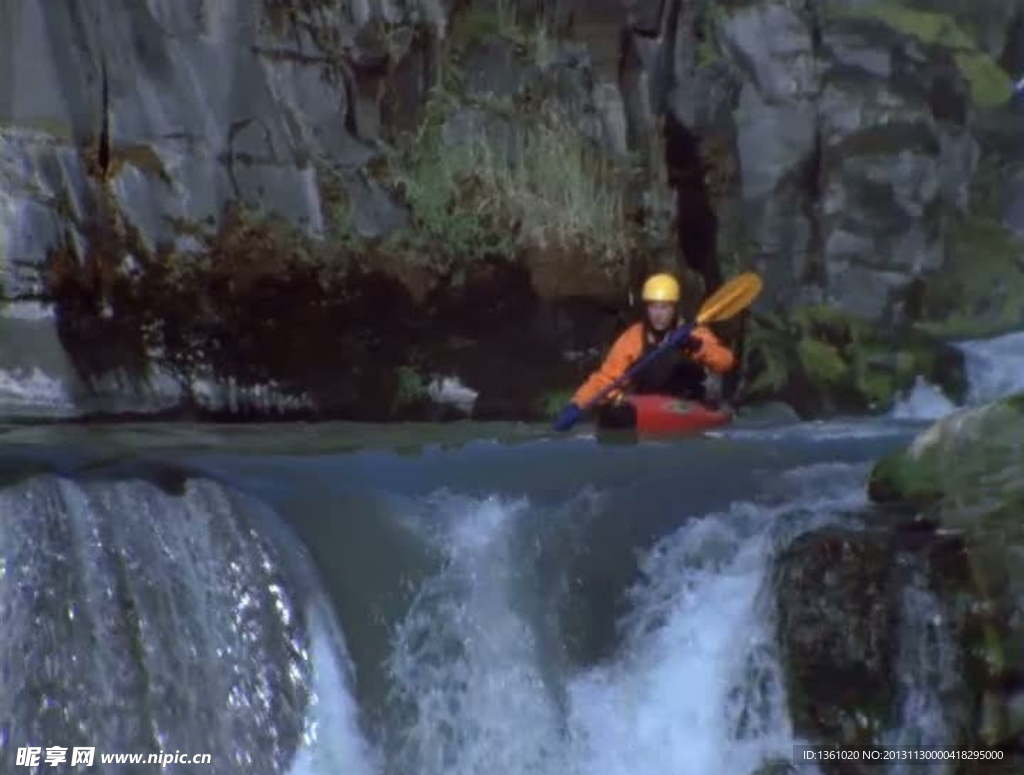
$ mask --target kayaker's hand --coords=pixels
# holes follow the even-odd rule
[[[690,335],[684,341],[681,346],[684,351],[692,355],[696,355],[702,349],[704,342],[701,338]]]
[[[569,403],[559,414],[553,424],[553,429],[560,432],[568,430],[578,421],[582,413],[580,407],[574,403]]]

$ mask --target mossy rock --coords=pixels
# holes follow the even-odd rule
[[[948,243],[946,266],[940,271],[922,279],[918,328],[944,338],[977,338],[997,335],[1019,329],[1024,323],[1024,242],[989,215],[972,214],[953,219],[947,228]]]
[[[786,315],[777,314],[755,317],[748,343],[742,400],[758,402],[780,400],[790,404],[804,418],[834,414],[887,411],[900,394],[910,390],[919,375],[937,385],[955,400],[962,400],[967,388],[962,353],[927,334],[907,329],[897,332],[829,306],[817,305],[799,308]]]
[[[882,502],[896,501],[922,508],[934,506],[944,523],[963,528],[976,526],[979,520],[1013,518],[1013,532],[1024,539],[1024,528],[1018,527],[1020,507],[1024,502],[1024,392],[1013,397],[981,407],[959,411],[941,420],[915,439],[908,448],[883,458],[874,468],[869,483],[869,493],[874,500]]]
[[[869,479],[868,492],[873,501],[905,506],[958,536],[959,553],[968,571],[967,587],[970,614],[962,645],[971,667],[966,674],[981,699],[976,736],[987,745],[994,745],[1019,732],[1012,711],[1013,695],[1005,693],[1005,676],[1019,675],[1024,668],[1024,627],[1021,623],[1024,612],[1024,523],[1020,520],[1024,510],[1024,392],[1001,401],[951,414],[920,435],[905,449],[886,456],[876,464]]]
[[[826,17],[835,19],[844,18],[866,18],[875,20],[902,34],[914,37],[924,44],[949,49],[960,71],[970,88],[972,99],[976,105],[986,108],[995,108],[1006,104],[1012,93],[1012,82],[1010,77],[990,55],[981,50],[973,36],[950,15],[912,8],[896,0],[880,0],[870,3],[856,4],[832,0],[825,5]]]

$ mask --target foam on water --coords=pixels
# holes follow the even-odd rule
[[[1024,332],[1016,332],[1004,336],[983,340],[962,341],[956,345],[964,354],[968,386],[965,405],[970,406],[981,404],[1024,390]],[[900,420],[937,420],[960,408],[937,387],[918,377],[911,391],[896,402],[889,416]]]
[[[631,613],[621,622],[622,644],[610,661],[567,672],[551,669],[531,606],[523,602],[533,571],[522,555],[523,527],[533,508],[528,501],[444,496],[431,502],[434,535],[447,554],[444,567],[420,589],[411,608],[397,628],[388,665],[393,684],[394,729],[390,740],[387,772],[420,775],[471,773],[561,775],[747,774],[768,761],[791,759],[794,742],[774,644],[768,572],[775,547],[810,525],[864,503],[859,470],[839,463],[791,471],[779,480],[780,496],[773,504],[737,502],[723,512],[694,516],[648,551],[641,561],[642,578],[628,594]]]
[[[920,571],[904,589],[902,594],[897,664],[899,713],[897,725],[884,736],[884,743],[891,746],[942,747],[955,736],[950,719],[947,697],[964,695],[962,666],[958,664],[952,621]],[[895,762],[889,770],[890,775],[948,775],[956,770],[956,762],[907,762]]]
[[[577,771],[610,775],[631,775],[635,773],[749,773],[771,757],[789,758],[793,743],[769,630],[758,596],[768,555],[767,532],[755,523],[765,516],[746,503],[728,513],[695,520],[658,545],[643,561],[644,583],[633,592],[633,611],[626,621],[626,641],[619,659],[580,675],[571,683],[571,722]]]
[[[329,773],[343,773],[347,775],[372,775],[381,770],[376,752],[368,745],[358,726],[358,711],[351,684],[352,670],[340,631],[330,625],[329,615],[319,606],[313,606],[308,617],[310,633],[310,649],[314,673],[311,690],[309,717],[303,742],[289,771],[289,775],[325,775]]]
[[[478,773],[544,773],[558,770],[559,728],[557,707],[541,669],[536,639],[523,612],[517,609],[515,595],[520,570],[512,558],[510,539],[514,523],[527,507],[523,501],[442,497],[430,504],[449,559],[444,569],[421,588],[407,616],[398,627],[389,666],[394,682],[392,701],[402,721],[391,742],[395,750],[396,772],[424,775],[474,775]]]
[[[1003,336],[986,340],[967,341],[959,345],[965,355],[969,384],[968,403],[976,404],[994,400],[1016,392],[1024,390],[1024,332],[1016,332]]]
[[[952,401],[938,388],[930,384],[923,378],[918,376],[912,389],[907,395],[897,401],[889,414],[893,419],[906,420],[932,420],[940,418],[956,410],[958,406]]]

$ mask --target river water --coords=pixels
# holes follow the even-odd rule
[[[585,430],[557,440],[542,427],[474,424],[373,427],[344,424],[231,427],[174,425],[6,427],[0,460],[0,772],[71,772],[60,767],[14,767],[19,746],[94,746],[99,752],[210,752],[213,765],[169,764],[165,773],[352,775],[573,775],[747,775],[773,759],[791,760],[794,742],[773,634],[771,580],[772,559],[802,532],[832,522],[853,523],[867,507],[864,483],[873,459],[905,443],[931,416],[950,410],[922,384],[887,418],[778,425],[749,421],[703,438],[637,445],[601,444]],[[946,726],[935,668],[930,592],[910,586],[904,591],[900,661],[902,717],[889,739],[943,741]],[[1024,386],[1024,337],[967,344],[975,401]],[[154,765],[96,765],[91,772],[155,772]]]

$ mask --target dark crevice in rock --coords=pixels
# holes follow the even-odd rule
[[[717,235],[718,223],[706,182],[706,166],[700,151],[700,139],[669,112],[664,121],[667,177],[676,194],[677,239],[679,248],[688,265],[702,277],[706,292],[712,292],[720,286],[723,280],[717,254]]]
[[[654,68],[649,77],[651,103],[654,114],[659,116],[668,113],[668,99],[675,85],[675,69],[676,31],[680,23],[682,0],[668,0],[668,4],[664,11],[664,22],[661,43],[658,54],[654,61]]]
[[[999,58],[999,63],[1012,79],[1016,79],[1024,75],[1024,10],[1018,10],[1008,27],[1006,34],[1006,44]]]
[[[659,2],[649,3],[640,3],[640,12],[638,13],[636,8],[632,9],[629,15],[629,30],[640,37],[651,38],[656,38],[660,36],[665,28],[663,21],[670,5],[676,5],[679,0],[660,0]]]
[[[825,176],[824,161],[824,144],[820,124],[816,127],[813,150],[802,169],[803,176],[802,187],[806,194],[803,202],[810,231],[807,254],[808,258],[802,283],[824,291],[827,283],[827,271],[824,258],[825,242],[821,209]]]
[[[101,55],[101,126],[98,145],[97,162],[101,178],[106,179],[108,175],[110,166],[110,112],[108,76],[105,56]]]

